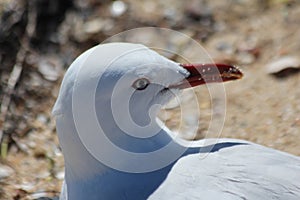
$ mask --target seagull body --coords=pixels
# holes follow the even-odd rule
[[[232,66],[222,65],[187,65],[178,64],[161,56],[155,52],[140,44],[122,43],[111,43],[97,46],[87,51],[77,58],[67,71],[62,84],[59,95],[53,110],[56,120],[57,131],[65,160],[65,177],[60,200],[90,199],[94,200],[105,199],[140,199],[274,199],[300,199],[300,158],[292,155],[242,140],[230,139],[207,139],[198,141],[188,142],[175,137],[173,133],[155,117],[161,106],[165,104],[183,89],[211,82],[222,82],[237,79],[242,76],[241,72]]]

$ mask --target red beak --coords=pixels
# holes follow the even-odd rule
[[[240,79],[243,77],[243,74],[236,66],[224,64],[179,64],[188,71],[189,71],[190,75],[182,82],[178,84],[171,86],[172,87],[182,89],[196,86],[208,83],[214,83],[223,82]]]

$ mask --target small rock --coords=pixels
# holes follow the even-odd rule
[[[234,49],[232,45],[232,44],[229,43],[224,41],[220,41],[220,42],[216,44],[216,49],[219,51],[224,52],[230,55],[234,53]]]
[[[291,56],[284,56],[286,57],[282,57],[268,64],[267,63],[266,69],[267,73],[271,74],[279,78],[287,77],[287,76],[300,72],[300,61],[298,58]]]
[[[213,18],[211,9],[202,1],[195,0],[191,0],[187,5],[185,9],[185,13],[188,18],[194,21],[200,22],[201,25],[205,26],[209,26],[213,24],[214,20]]]
[[[255,60],[255,56],[247,52],[242,52],[237,55],[237,59],[240,64],[245,64],[245,65],[253,63]]]
[[[63,180],[65,176],[65,172],[63,171],[59,171],[61,172],[57,172],[55,175],[56,178],[60,180]]]
[[[30,196],[31,199],[38,200],[52,200],[52,198],[45,197],[49,194],[47,192],[39,191],[35,193],[32,193]]]
[[[55,81],[60,77],[63,67],[63,65],[61,61],[57,57],[51,56],[49,57],[43,57],[39,60],[38,67],[39,72],[43,75],[44,78],[50,81]]]
[[[111,6],[110,9],[110,13],[111,11],[112,16],[116,17],[120,16],[125,13],[127,9],[127,5],[122,1],[114,1]]]
[[[97,18],[86,22],[85,24],[84,22],[83,28],[84,32],[90,34],[96,33],[100,31],[102,29],[103,25],[103,20],[101,18]]]
[[[11,176],[14,172],[15,171],[11,168],[5,165],[0,164],[0,180],[7,177]]]
[[[37,120],[42,123],[45,124],[48,122],[48,119],[46,115],[44,114],[38,114],[37,116]]]
[[[55,145],[54,152],[55,156],[60,156],[58,157],[62,156],[62,153],[60,149],[56,146]]]
[[[16,185],[16,187],[22,190],[27,191],[33,190],[36,186],[36,182],[33,182],[23,181],[22,184]]]
[[[51,176],[51,173],[49,171],[43,170],[45,171],[40,171],[34,175],[33,176],[39,179],[46,179],[46,178]]]

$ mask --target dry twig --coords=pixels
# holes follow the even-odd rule
[[[3,150],[6,152],[3,148],[3,146],[8,146],[1,142],[3,137],[3,129],[7,114],[9,106],[11,101],[11,97],[15,89],[15,87],[20,77],[21,73],[23,69],[23,64],[25,60],[27,53],[30,49],[30,39],[33,35],[35,31],[36,19],[36,10],[34,5],[33,4],[34,1],[28,1],[27,7],[28,11],[28,22],[26,26],[25,32],[23,37],[22,37],[20,50],[18,52],[16,57],[16,61],[7,83],[7,87],[2,99],[0,111],[0,133],[1,153],[2,151],[1,156],[6,156],[4,155],[3,154]]]

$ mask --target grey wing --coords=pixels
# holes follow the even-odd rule
[[[291,199],[300,200],[300,158],[289,154],[255,144],[244,143],[248,145],[238,145],[220,149],[217,151],[206,154],[200,153],[186,156],[180,159],[174,166],[166,179],[154,193],[148,199],[153,199],[217,199],[281,199],[286,200]]]

